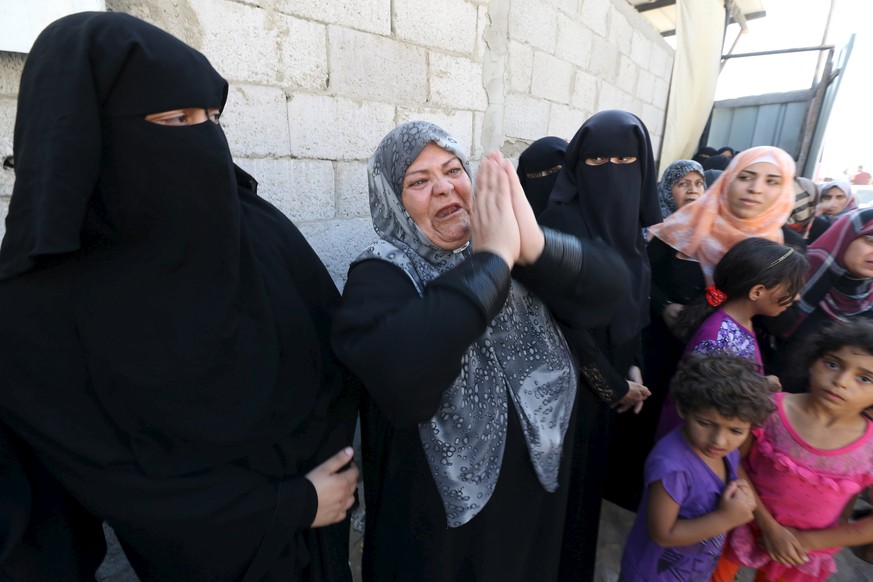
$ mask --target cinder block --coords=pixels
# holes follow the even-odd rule
[[[569,104],[573,86],[573,65],[569,62],[539,51],[535,51],[534,56],[531,89],[531,95],[564,104]]]
[[[330,90],[338,95],[353,99],[363,99],[402,104],[418,104],[424,102],[426,95],[426,56],[424,50],[406,43],[371,34],[340,27],[329,26]]]
[[[394,106],[382,103],[360,102],[326,96],[295,94],[288,99],[288,117],[292,156],[304,158],[315,158],[335,160],[364,160],[369,158],[381,138],[394,127]]]
[[[230,80],[268,84],[276,81],[277,61],[277,50],[280,41],[278,28],[274,19],[268,19],[268,13],[261,8],[226,2],[221,3],[218,10],[213,0],[189,0],[200,22],[201,44],[200,49],[219,72]]]
[[[638,72],[637,65],[628,57],[623,54],[619,54],[619,61],[618,74],[616,83],[622,90],[631,94],[635,94]]]
[[[366,218],[370,217],[367,169],[367,162],[336,162],[336,180],[337,218]]]
[[[6,216],[8,212],[8,207],[9,201],[7,197],[0,196],[0,240],[5,234],[5,222]],[[4,170],[0,169],[0,174],[6,173]]]
[[[16,96],[19,90],[20,79],[26,57],[26,55],[17,53],[5,52],[0,51],[0,96]]]
[[[231,85],[225,110],[221,119],[221,124],[230,144],[233,154],[245,157],[280,157],[290,155],[290,139],[287,120],[287,106],[284,92],[280,88],[252,85]]]
[[[558,20],[557,42],[555,54],[583,69],[588,68],[592,51],[593,34],[590,29],[577,19],[572,19],[560,14]]]
[[[614,82],[617,76],[618,68],[618,61],[619,53],[616,47],[595,34],[592,38],[593,41],[590,62],[589,71],[605,81]]]
[[[649,69],[656,77],[663,78],[669,80],[672,71],[673,59],[672,53],[667,51],[662,47],[658,47],[653,45],[653,49],[651,55]]]
[[[473,112],[473,142],[469,157],[476,160],[481,159],[486,152],[485,146],[482,142],[483,131],[484,129],[485,114],[482,112]]]
[[[608,17],[612,4],[610,0],[582,0],[579,20],[584,23],[593,31],[597,34],[605,38],[608,33],[607,25]]]
[[[661,134],[663,133],[664,125],[665,109],[649,104],[643,104],[641,117],[652,133]]]
[[[391,34],[391,0],[278,0],[277,9],[281,12],[329,24],[335,24],[369,32],[387,35]]]
[[[504,120],[505,134],[506,138],[514,138],[532,141],[544,136],[548,130],[549,106],[547,102],[522,95],[507,95],[505,105]]]
[[[526,0],[522,2],[514,2],[509,13],[509,35],[512,40],[527,43],[547,53],[555,53],[557,30],[557,14],[554,8],[548,3],[542,0]]]
[[[470,155],[473,142],[473,115],[471,111],[419,108],[398,108],[397,115],[397,125],[410,121],[417,120],[427,121],[436,124],[453,136],[467,154]]]
[[[669,93],[669,78],[665,79],[656,78],[654,82],[654,89],[652,103],[653,105],[665,108],[666,106]]]
[[[295,222],[332,219],[335,215],[336,209],[334,190],[335,180],[332,162],[327,161],[275,159],[243,159],[236,162],[259,182],[258,194],[270,202]]]
[[[300,230],[327,268],[337,286],[341,290],[345,283],[349,265],[370,244],[376,240],[377,236],[372,227],[372,221],[368,218],[353,219],[318,222],[302,223],[297,225]]]
[[[576,17],[579,11],[579,0],[553,0],[557,8],[566,14],[572,17]]]
[[[653,43],[649,41],[647,37],[639,31],[635,30],[632,35],[630,56],[638,65],[644,69],[649,67],[650,60],[653,49]]]
[[[600,111],[608,109],[624,109],[627,102],[625,93],[619,88],[611,83],[606,82],[602,82],[600,92],[598,98],[597,110]]]
[[[558,136],[568,141],[572,138],[587,118],[591,115],[592,111],[582,111],[569,107],[557,104],[552,104],[550,114],[548,131],[548,135]]]
[[[513,92],[525,94],[529,92],[531,88],[531,80],[533,68],[533,50],[529,45],[518,42],[510,41],[508,45],[507,62],[507,72],[509,84],[509,89]]]
[[[404,0],[394,3],[394,17],[393,28],[398,39],[405,40],[418,45],[451,50],[457,53],[473,55],[476,45],[477,21],[477,8],[463,0],[442,0],[437,3],[432,0]]]
[[[275,15],[278,27],[278,54],[281,60],[275,64],[276,79],[281,86],[293,89],[299,88],[321,90],[326,88],[328,80],[327,26],[283,15]]]
[[[638,73],[637,85],[635,93],[636,97],[645,102],[652,103],[654,96],[654,91],[655,77],[649,72],[645,70],[639,70]]]
[[[609,39],[623,54],[630,54],[633,34],[633,29],[625,16],[613,6],[611,5],[609,19]]]
[[[487,105],[487,100],[482,77],[482,65],[467,58],[451,56],[431,51],[429,58],[430,66],[429,76],[430,82],[430,96],[429,103],[436,107],[442,106],[453,109],[484,110]]]
[[[591,112],[595,111],[597,103],[599,91],[600,81],[596,75],[577,69],[575,76],[574,89],[571,103],[574,108],[584,111]]]

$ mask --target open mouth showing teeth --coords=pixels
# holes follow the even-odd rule
[[[444,208],[437,212],[436,218],[441,219],[447,218],[453,214],[461,209],[461,205],[454,204]]]

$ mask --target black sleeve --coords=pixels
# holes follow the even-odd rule
[[[782,229],[784,241],[784,244],[795,248],[800,251],[805,255],[807,250],[807,242],[800,234],[783,225]]]
[[[608,324],[620,299],[628,293],[630,278],[625,265],[617,253],[602,243],[583,241],[572,235],[543,227],[545,245],[542,254],[535,264],[525,267],[516,267],[513,271],[513,277],[542,300],[558,320],[565,324],[583,328],[592,328]]]
[[[410,427],[430,419],[437,411],[442,394],[460,373],[463,355],[474,341],[480,337],[505,303],[510,287],[510,270],[504,261],[493,253],[476,253],[462,264],[429,283],[423,296],[419,295],[409,277],[398,267],[380,260],[369,260],[354,265],[350,270],[341,306],[334,320],[333,345],[340,359],[358,375],[386,417],[397,427]]]
[[[599,348],[590,331],[576,328],[569,328],[564,325],[563,330],[567,341],[575,355],[579,366],[581,385],[596,394],[601,400],[610,405],[617,403],[629,392],[629,386],[627,382],[615,369],[605,354]]]
[[[672,302],[667,294],[660,284],[660,280],[663,275],[668,269],[669,260],[677,251],[656,237],[653,237],[647,246],[647,251],[651,267],[652,277],[650,295],[650,308],[652,313],[660,316],[665,308]]]

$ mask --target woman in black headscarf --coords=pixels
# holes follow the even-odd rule
[[[412,121],[393,129],[379,144],[368,165],[371,214],[379,238],[352,264],[335,324],[334,343],[338,354],[363,380],[362,434],[366,504],[363,579],[450,582],[556,581],[569,487],[578,373],[570,351],[574,338],[560,331],[554,320],[561,317],[571,332],[578,321],[604,322],[627,287],[627,276],[616,255],[604,247],[539,227],[509,162],[493,152],[481,160],[474,199],[466,156],[452,136],[430,122]]]
[[[597,528],[590,526],[599,522],[600,500],[604,484],[603,466],[611,474],[607,497],[635,511],[638,491],[642,486],[642,465],[645,459],[634,439],[640,417],[634,416],[616,426],[609,456],[607,450],[614,408],[620,412],[633,408],[638,414],[649,391],[643,386],[639,366],[641,360],[640,331],[648,322],[649,268],[642,228],[661,221],[655,166],[648,132],[641,120],[628,112],[612,110],[597,113],[584,123],[569,144],[562,169],[547,208],[539,217],[541,224],[575,235],[585,240],[601,240],[619,252],[631,276],[630,292],[621,298],[620,307],[608,323],[593,330],[593,341],[588,352],[576,351],[580,362],[582,386],[589,389],[579,391],[589,399],[586,405],[581,405],[573,470],[578,489],[570,492],[572,506],[568,509],[561,580],[591,580],[593,575]]]
[[[227,84],[200,53],[159,29],[122,13],[80,13],[54,22],[37,38],[23,70],[15,130],[16,179],[0,256],[0,300],[6,321],[0,333],[0,418],[89,512],[111,524],[140,580],[348,579],[346,511],[351,504],[358,470],[340,471],[350,460],[356,394],[329,349],[329,326],[338,295],[329,275],[299,232],[281,213],[255,194],[256,182],[234,165],[217,117],[226,100]]]
[[[565,139],[553,136],[546,136],[535,141],[519,155],[517,174],[535,215],[539,215],[547,206],[549,197],[556,181],[563,162],[564,154],[568,145]]]

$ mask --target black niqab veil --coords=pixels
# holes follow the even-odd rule
[[[661,215],[657,190],[657,174],[648,131],[639,117],[625,111],[609,110],[595,114],[584,123],[570,142],[565,154],[563,167],[553,190],[546,213],[577,212],[581,217],[580,232],[573,232],[576,236],[603,240],[621,254],[631,274],[631,292],[624,300],[610,324],[610,337],[614,346],[628,341],[648,323],[648,297],[650,285],[650,269],[641,228],[661,222]],[[598,166],[589,166],[584,162],[588,157],[636,157],[636,161],[629,164],[606,163]]]
[[[328,274],[298,231],[276,209],[237,183],[255,182],[234,166],[222,128],[210,122],[184,127],[161,126],[143,120],[146,114],[190,107],[223,107],[228,86],[203,55],[156,27],[124,14],[80,13],[52,23],[37,40],[23,71],[15,131],[16,180],[0,256],[0,285],[54,285],[67,290],[72,313],[57,325],[74,325],[79,340],[86,385],[39,385],[48,404],[56,391],[83,390],[94,394],[115,428],[123,434],[141,471],[150,476],[173,476],[244,458],[263,473],[276,476],[300,474],[339,449],[320,452],[338,415],[347,417],[340,442],[350,442],[349,408],[340,414],[333,404],[340,396],[342,382],[329,348],[329,315],[339,296]],[[31,350],[9,356],[21,370],[51,365]],[[43,422],[39,412],[21,415],[34,425]],[[264,456],[264,446],[279,452]]]
[[[539,139],[530,144],[519,156],[517,172],[522,187],[535,215],[539,215],[547,206],[549,197],[558,177],[558,171],[547,173],[563,164],[564,153],[568,145],[564,139],[554,136],[548,136]]]

